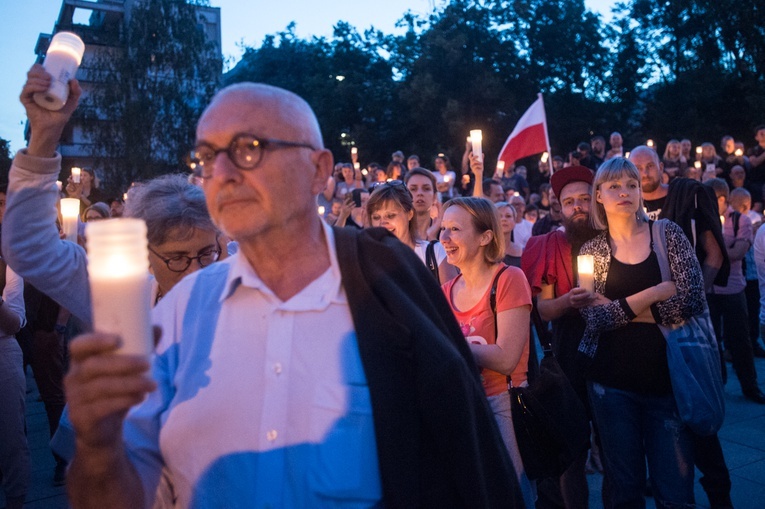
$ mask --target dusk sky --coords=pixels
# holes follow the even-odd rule
[[[259,46],[265,35],[283,30],[292,21],[297,22],[297,34],[302,37],[331,35],[333,25],[340,20],[346,21],[361,31],[372,26],[386,33],[394,33],[396,23],[408,9],[419,14],[428,14],[435,4],[440,5],[439,0],[387,0],[383,2],[366,0],[334,0],[330,3],[304,0],[282,0],[267,3],[261,0],[211,0],[210,5],[221,8],[223,53],[229,67],[241,58],[241,43],[251,46]],[[24,147],[23,130],[26,117],[18,98],[27,70],[35,60],[34,49],[39,34],[51,32],[62,5],[60,0],[2,0],[0,11],[4,24],[0,37],[0,50],[3,54],[4,80],[0,81],[0,137],[11,141],[11,149],[15,151]],[[607,18],[613,2],[606,0],[585,0],[586,5],[601,12]]]

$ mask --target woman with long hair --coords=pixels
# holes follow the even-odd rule
[[[418,256],[435,274],[440,282],[445,282],[456,276],[456,269],[446,262],[447,255],[442,245],[437,241],[429,242],[425,239],[419,238],[417,234],[417,222],[411,194],[402,181],[395,180],[376,187],[370,196],[367,205],[367,212],[369,223],[372,227],[382,227],[387,229],[396,236],[399,240],[413,249]],[[430,267],[432,261],[433,267]]]
[[[526,385],[529,353],[529,329],[531,305],[531,292],[524,273],[517,267],[503,265],[504,242],[498,211],[492,203],[483,198],[461,197],[447,202],[442,219],[441,238],[449,263],[460,269],[461,274],[442,286],[443,290],[469,345],[476,362],[481,369],[481,377],[486,395],[515,468],[527,507],[534,507],[534,491],[524,471],[513,428],[508,380],[516,387]],[[491,293],[495,295],[495,309],[491,305]]]
[[[688,167],[688,162],[681,152],[681,145],[679,141],[675,139],[673,139],[668,142],[663,155],[662,162],[664,166],[664,171],[670,181],[675,178],[683,175]]]
[[[504,243],[504,252],[503,263],[510,266],[520,267],[520,262],[523,249],[520,245],[514,242],[514,237],[513,230],[517,222],[515,208],[507,202],[502,201],[494,204],[499,214],[500,226],[503,235]]]
[[[614,507],[642,507],[646,480],[645,465],[647,461],[657,507],[683,507],[692,505],[694,500],[693,483],[694,475],[692,433],[680,419],[670,379],[664,333],[660,327],[678,324],[704,311],[705,301],[701,271],[693,249],[679,226],[665,219],[654,225],[644,213],[640,173],[629,160],[617,157],[604,162],[595,175],[592,194],[592,224],[602,233],[583,245],[579,254],[594,256],[594,303],[581,311],[587,326],[578,350],[590,359],[586,372],[589,400],[600,435],[606,473],[610,483]],[[659,259],[654,246],[661,241],[658,230],[664,228],[671,281],[663,281]]]

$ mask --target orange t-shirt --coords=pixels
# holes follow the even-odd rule
[[[452,289],[455,283],[462,275],[460,275],[444,284],[442,288],[466,339],[470,342],[477,342],[483,344],[495,344],[495,318],[490,306],[490,294],[491,286],[487,287],[485,294],[473,308],[461,311],[455,308],[452,296]],[[508,267],[500,276],[497,284],[496,301],[497,313],[523,306],[531,306],[531,291],[527,280],[523,272],[515,267]],[[481,373],[483,386],[487,396],[493,396],[508,390],[507,377],[503,374],[482,367]],[[521,357],[511,376],[513,386],[518,386],[526,381],[529,352],[529,343],[527,339]],[[529,328],[528,323],[523,326]]]

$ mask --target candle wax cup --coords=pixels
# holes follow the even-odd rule
[[[153,350],[153,334],[150,315],[151,311],[150,295],[152,287],[147,273],[120,276],[112,274],[108,276],[90,273],[90,282],[94,327],[95,331],[119,335],[123,342],[117,353],[149,356]]]
[[[37,104],[44,108],[54,111],[61,109],[66,103],[69,93],[69,81],[73,79],[78,68],[78,60],[68,51],[49,51],[43,64],[46,70],[52,77],[51,84],[47,92],[34,94],[34,99]]]

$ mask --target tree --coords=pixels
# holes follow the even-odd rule
[[[132,182],[182,168],[185,156],[193,145],[195,122],[219,85],[222,62],[212,43],[208,42],[198,22],[196,6],[203,3],[177,0],[139,0],[134,6],[119,34],[119,49],[100,54],[93,64],[97,82],[84,102],[83,114],[85,130],[93,144],[107,180],[113,187],[125,188]]]
[[[0,183],[8,183],[8,176],[12,162],[12,157],[10,149],[10,145],[9,141],[4,139],[0,138]]]

